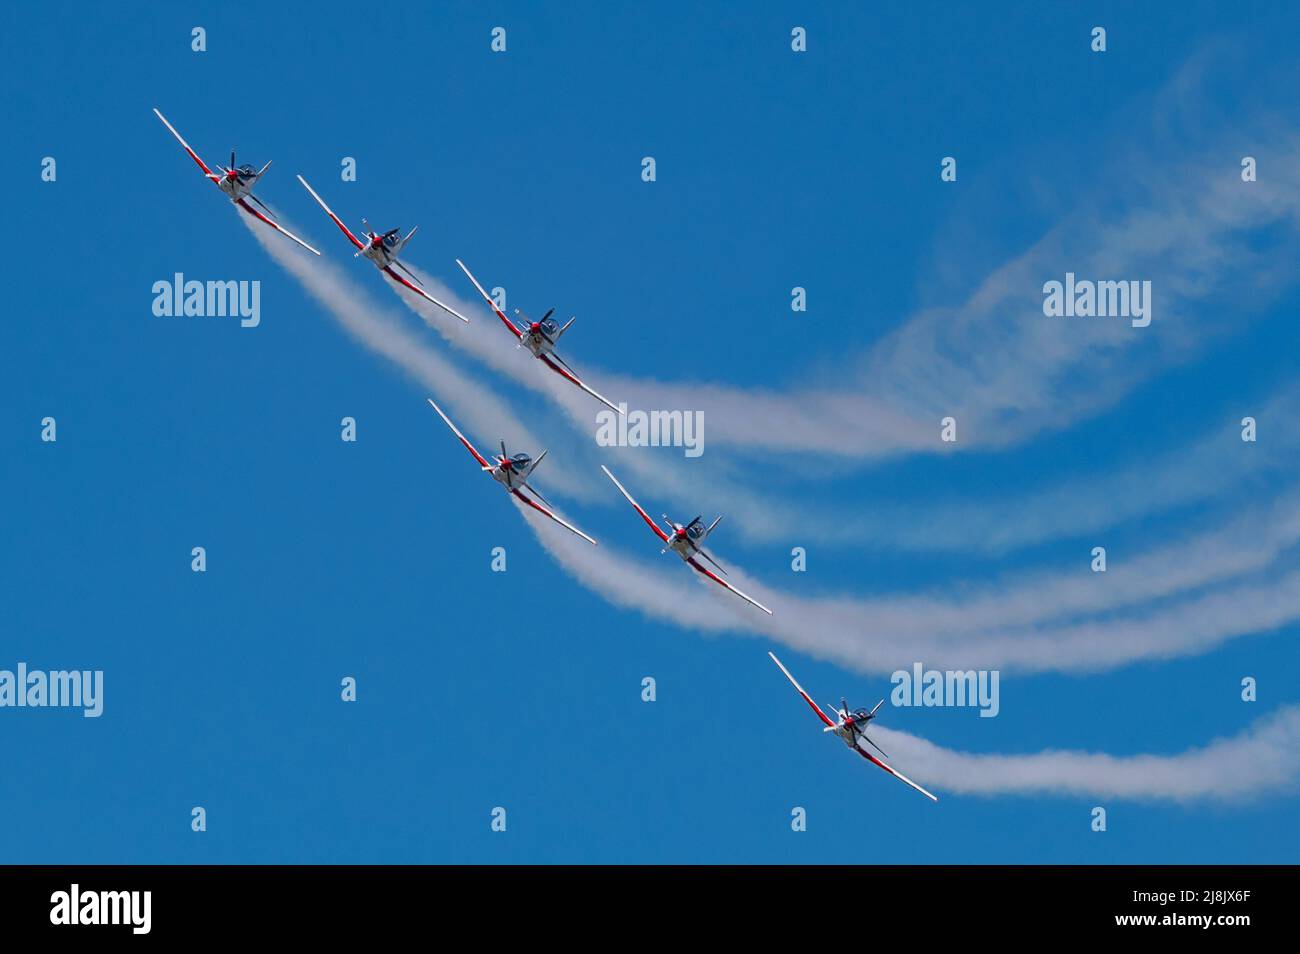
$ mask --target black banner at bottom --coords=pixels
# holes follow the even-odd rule
[[[1298,868],[1271,866],[1169,866],[1095,867],[1054,866],[752,867],[119,866],[0,866],[0,918],[6,937],[62,935],[83,942],[156,938],[173,941],[287,937],[338,941],[436,929],[440,934],[462,926],[485,938],[535,937],[549,933],[575,939],[626,920],[628,931],[697,930],[704,926],[744,934],[781,929],[839,934],[850,924],[931,939],[948,935],[1034,937],[1106,933],[1183,938],[1196,933],[1229,943],[1256,930],[1277,931],[1293,920]]]

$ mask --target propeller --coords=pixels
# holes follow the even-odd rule
[[[555,342],[541,325],[549,319],[556,309],[550,307],[540,320],[539,325],[538,332],[542,338],[546,341],[554,348]]]
[[[851,718],[847,704],[847,700],[842,697],[840,705],[838,709],[834,710],[838,717],[837,725],[828,726],[823,729],[824,732],[831,732],[842,728],[848,723]]]
[[[554,308],[549,309],[538,322],[534,322],[529,316],[520,309],[516,308],[513,313],[521,318],[526,326],[525,331],[526,334],[537,334],[554,347],[555,342],[546,332],[539,327],[534,331],[533,324],[539,325],[551,317],[555,310]],[[516,347],[522,347],[523,341],[522,336]]]
[[[531,462],[532,458],[525,454],[523,461],[517,461],[509,456],[507,451],[503,439],[500,443],[502,467],[522,476],[525,471],[513,470],[515,463],[525,464]]]
[[[230,164],[227,170],[227,174],[237,179],[242,183],[244,178],[236,165],[236,150],[232,147],[230,159]]]

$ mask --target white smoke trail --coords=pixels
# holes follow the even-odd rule
[[[921,782],[947,793],[985,796],[1046,794],[1154,800],[1243,800],[1293,788],[1300,774],[1300,707],[1290,705],[1241,734],[1175,755],[1116,756],[1103,753],[1049,750],[1033,754],[968,753],[949,750],[914,735],[882,727],[874,731],[896,765]],[[606,546],[597,553],[520,506],[521,512],[541,541],[570,574],[614,604],[690,629],[762,633],[802,650],[854,668],[887,672],[896,667],[886,659],[942,659],[944,654],[904,640],[904,645],[858,647],[846,651],[841,634],[825,616],[790,620],[799,606],[773,602],[778,614],[772,618],[750,610],[719,588],[686,579],[686,567],[649,568]],[[1042,669],[1072,669],[1079,660],[1095,665],[1097,657],[1089,650],[1096,637],[1072,648],[1083,654],[1063,659],[1053,646],[1039,660]],[[1133,645],[1153,623],[1144,623],[1133,631],[1110,634],[1108,641],[1121,657],[1140,658],[1143,652]],[[1300,618],[1300,575],[1283,579],[1270,595],[1272,599],[1289,596],[1290,619]],[[1194,607],[1166,628],[1168,635],[1206,615],[1205,607]],[[747,580],[742,585],[767,600],[776,600]],[[1264,595],[1230,597],[1229,607]],[[1239,628],[1244,624],[1230,615],[1219,624]],[[998,658],[998,649],[985,648],[989,659]],[[956,669],[983,665],[966,661]],[[1246,632],[1255,621],[1245,621]],[[966,659],[964,652],[950,658]]]
[[[1293,791],[1300,776],[1300,706],[1286,706],[1233,737],[1217,739],[1204,746],[1173,755],[1139,755],[1123,756],[1077,751],[1048,750],[1032,754],[976,754],[949,750],[910,734],[881,727],[872,731],[898,766],[906,766],[907,774],[944,792],[985,796],[1041,794],[1185,802],[1193,800],[1242,801],[1275,792]]]
[[[1175,658],[1208,651],[1230,639],[1268,631],[1300,619],[1300,569],[1263,583],[1242,582],[1155,608],[1079,622],[1013,626],[1000,625],[997,616],[1002,601],[992,592],[971,610],[980,617],[974,626],[966,624],[960,604],[877,602],[848,598],[807,598],[773,590],[729,566],[731,580],[775,611],[769,618],[672,559],[653,568],[604,542],[597,551],[540,518],[524,513],[540,542],[574,578],[609,602],[688,629],[765,636],[806,653],[858,671],[888,674],[918,661],[942,669],[1005,669],[1027,673],[1102,671],[1142,660]],[[1008,601],[1009,618],[1034,616],[1024,607]],[[1022,601],[1033,597],[1031,586],[1021,594]],[[656,543],[646,535],[647,550]],[[1052,593],[1042,606],[1051,608]]]

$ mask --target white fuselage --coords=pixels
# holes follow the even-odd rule
[[[218,187],[229,196],[232,202],[237,201],[250,193],[258,177],[255,175],[244,178],[238,176],[232,177],[227,173],[223,173],[217,183]]]
[[[516,462],[512,461],[502,462],[498,457],[498,461],[490,475],[508,490],[520,489],[526,484],[527,474],[526,470],[521,470]]]
[[[684,561],[689,560],[698,552],[698,547],[688,534],[678,529],[671,533],[667,542],[667,548],[674,552]]]
[[[530,328],[522,333],[520,342],[531,351],[536,358],[551,353],[554,349],[554,343],[546,338],[540,331],[536,331]]]
[[[380,268],[384,268],[391,265],[396,260],[405,240],[399,238],[390,246],[381,240],[377,243],[373,237],[368,239],[366,247],[362,250],[362,254]]]

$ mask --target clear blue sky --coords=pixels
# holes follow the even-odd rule
[[[7,5],[2,15],[8,304],[1,327],[0,666],[105,669],[105,715],[0,709],[0,862],[1295,862],[1300,815],[1292,795],[1230,805],[1109,800],[1110,831],[1089,831],[1090,796],[950,796],[935,807],[824,738],[765,656],[773,647],[817,698],[875,702],[889,683],[755,638],[701,634],[613,606],[572,580],[451,445],[416,385],[350,339],[261,249],[151,114],[157,105],[205,158],[275,163],[258,190],[369,290],[383,292],[292,179],[302,171],[350,222],[421,227],[409,259],[454,284],[458,254],[540,312],[552,302],[583,317],[580,353],[592,367],[744,387],[806,380],[930,306],[959,303],[990,270],[1040,239],[1115,153],[1158,137],[1148,105],[1196,57],[1227,47],[1238,71],[1207,81],[1213,111],[1257,100],[1297,124],[1292,103],[1250,72],[1291,56],[1300,14],[1206,4],[1179,7],[1019,5],[1005,11],[957,6],[761,3],[744,13],[697,6],[467,3],[382,6],[330,2],[298,5]],[[1062,482],[1112,457],[1133,460],[1132,434],[1162,450],[1257,406],[1294,375],[1296,291],[1287,287],[1249,306],[1249,324],[1071,426],[997,453],[853,464],[816,486],[819,506],[902,518],[932,498],[979,500]],[[1094,674],[1005,676],[998,719],[948,710],[886,711],[887,724],[959,750],[1018,753],[1054,748],[1171,754],[1238,731],[1296,696],[1295,624],[1193,656]],[[807,577],[790,582],[789,545],[755,545],[732,531],[718,551],[763,581],[809,592],[904,593],[1064,565],[1092,542],[1068,537],[998,555],[844,546],[816,549]],[[180,270],[191,278],[261,280],[262,326],[153,318],[151,285]],[[566,507],[594,535],[644,556],[654,544],[626,509]],[[1141,547],[1160,526],[1134,519],[1107,537],[1113,554]],[[430,344],[488,381],[481,366],[424,330]],[[1282,488],[1278,472],[1241,491],[1242,501]],[[1261,702],[1237,700],[1241,675],[1259,676]],[[809,313],[790,315],[790,286],[809,288]],[[1107,54],[1087,51],[1093,24],[1109,29]],[[943,155],[959,157],[959,182],[938,181]],[[338,440],[343,414],[361,423],[356,445]],[[509,572],[488,572],[494,545],[509,548]],[[338,701],[343,675],[359,679],[359,702]],[[809,52],[790,53],[791,26],[808,28]],[[508,53],[489,52],[492,26],[508,28]],[[58,418],[58,444],[38,440],[43,416]],[[357,158],[358,182],[339,182],[340,157]],[[488,830],[493,806],[508,808],[508,833]],[[208,573],[189,572],[194,545],[208,548]],[[643,155],[658,159],[658,182],[639,181]],[[208,52],[190,52],[191,27],[206,27]],[[808,832],[789,830],[794,805],[808,808]],[[193,805],[207,808],[208,832],[190,832]],[[639,701],[644,675],[657,678],[658,702]],[[57,182],[39,181],[43,156],[57,159]],[[1230,176],[1243,148],[1223,156]]]

